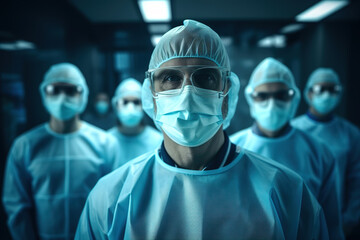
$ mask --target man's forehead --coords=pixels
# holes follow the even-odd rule
[[[319,82],[313,85],[329,86],[333,86],[338,85],[336,83],[332,82]]]
[[[269,83],[265,83],[260,85],[255,88],[255,91],[272,91],[287,90],[288,88],[289,87],[285,84],[281,82],[271,82]]]
[[[55,83],[51,83],[50,85],[57,86],[72,87],[77,86],[77,85],[71,83],[65,82],[53,82]]]
[[[121,100],[130,101],[140,100],[140,98],[136,96],[127,96],[122,98],[121,99]]]
[[[175,59],[171,59],[163,63],[160,67],[168,67],[185,66],[197,65],[212,66],[217,66],[216,63],[208,59],[202,58],[173,58]]]

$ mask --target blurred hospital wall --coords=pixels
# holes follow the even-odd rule
[[[81,11],[73,0],[36,1],[15,0],[3,2],[0,7],[0,82],[1,104],[0,132],[1,136],[0,153],[0,185],[2,186],[3,175],[7,154],[11,144],[16,136],[49,119],[48,115],[43,107],[38,88],[45,72],[53,63],[70,62],[78,66],[85,76],[90,90],[90,97],[87,111],[90,111],[90,106],[96,93],[102,91],[112,96],[118,83],[126,77],[134,77],[142,81],[149,62],[153,46],[150,39],[148,24],[143,21],[128,20],[112,22],[111,19],[102,21],[93,21],[97,13],[105,18],[108,12],[101,12],[97,8],[91,9],[93,18]],[[303,90],[309,75],[316,67],[332,67],[339,75],[345,89],[342,101],[337,110],[338,114],[360,127],[360,93],[359,59],[360,55],[360,12],[359,1],[352,1],[344,10],[319,22],[305,23],[300,30],[286,34],[286,44],[281,47],[259,47],[259,41],[265,37],[279,34],[281,28],[295,22],[294,18],[288,19],[278,18],[274,19],[262,18],[241,19],[217,18],[213,14],[208,18],[192,16],[183,10],[184,15],[174,14],[174,19],[167,24],[171,27],[180,25],[182,20],[190,17],[209,25],[223,38],[230,57],[232,69],[240,78],[241,86],[236,114],[228,130],[229,134],[250,126],[252,122],[243,91],[255,66],[266,57],[273,57],[283,62],[292,70],[299,88]],[[5,215],[1,206],[0,215],[0,236],[8,236],[5,224]],[[137,5],[136,0],[118,1],[118,4],[130,4],[131,9],[135,9]],[[305,113],[307,107],[303,99],[296,115]],[[174,12],[181,1],[171,1]],[[137,10],[134,18],[141,19],[141,12]],[[116,2],[108,0],[97,4],[110,4]],[[223,2],[237,5],[237,1],[227,0]],[[273,3],[293,4],[285,1],[278,0]],[[307,0],[305,4],[309,6],[317,1]],[[259,9],[264,1],[257,0]],[[265,13],[269,6],[261,10]],[[268,11],[277,11],[274,7]],[[88,3],[94,5],[94,0]],[[146,120],[151,124],[150,118]]]

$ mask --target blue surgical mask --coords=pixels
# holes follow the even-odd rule
[[[60,120],[66,120],[70,119],[76,115],[77,114],[81,112],[81,98],[79,97],[70,97],[64,94],[59,94],[61,95],[53,96],[47,96],[45,100],[45,106],[49,113],[56,118]]]
[[[160,95],[155,99],[156,103],[156,111],[155,122],[172,140],[180,145],[188,147],[194,147],[202,145],[212,138],[220,128],[223,123],[222,109],[222,105],[224,97],[219,95],[219,93],[215,91],[202,89],[197,88],[196,93],[193,86],[189,85],[185,86],[181,94],[171,94],[174,90],[165,91],[170,95]]]
[[[109,107],[109,106],[108,102],[104,101],[98,101],[97,103],[96,101],[95,107],[96,111],[100,114],[102,114],[100,115],[104,114],[108,111]]]
[[[321,114],[327,114],[332,111],[336,107],[339,102],[340,97],[336,94],[331,94],[328,92],[324,92],[324,93],[317,95],[313,94],[311,102],[312,102],[312,106],[316,109],[315,110]]]
[[[276,131],[280,129],[290,120],[291,114],[291,101],[287,102],[271,99],[265,102],[260,103],[256,102],[253,103],[252,111],[252,115],[260,126],[269,131]]]
[[[141,121],[143,117],[143,113],[144,114],[140,106],[136,106],[131,102],[130,102],[125,105],[126,106],[121,107],[121,109],[117,111],[117,116],[119,120],[124,126],[129,127],[134,127],[138,125]]]

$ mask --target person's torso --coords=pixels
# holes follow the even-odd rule
[[[97,210],[104,224],[101,228],[107,229],[109,239],[274,239],[296,239],[299,231],[309,238],[313,232],[312,227],[314,223],[314,209],[321,209],[314,198],[314,205],[310,205],[303,195],[305,185],[298,175],[272,161],[250,153],[240,152],[236,159],[228,165],[219,169],[204,171],[196,171],[181,169],[168,165],[161,160],[158,154],[153,155],[145,155],[123,166],[101,180],[91,197],[100,198],[90,202],[95,202],[103,206],[89,206]],[[305,224],[299,229],[300,213],[303,208],[298,204],[303,204],[309,214]],[[110,206],[101,199],[112,199]],[[149,160],[143,160],[150,156]]]
[[[311,119],[306,115],[302,115],[292,121],[292,125],[297,128],[311,135],[319,141],[326,145],[333,155],[338,166],[339,170],[339,175],[338,182],[341,191],[344,191],[343,187],[345,183],[346,173],[348,165],[348,161],[350,160],[351,151],[355,151],[357,149],[351,149],[355,146],[354,141],[360,141],[359,134],[358,130],[346,123],[343,119],[336,117],[330,122],[324,123],[317,122]],[[339,196],[344,196],[341,192]]]
[[[161,133],[150,127],[146,126],[143,132],[135,136],[127,136],[120,133],[117,127],[113,127],[108,132],[115,136],[118,141],[118,149],[121,154],[120,159],[121,157],[121,162],[115,167],[118,167],[137,157],[150,151],[152,151],[159,147],[160,147],[163,138],[162,137]]]
[[[73,238],[80,215],[88,194],[99,179],[108,172],[109,166],[106,160],[106,141],[100,141],[104,136],[99,135],[99,132],[85,123],[82,129],[75,133],[66,135],[54,134],[46,124],[28,136],[29,147],[24,155],[28,171],[31,177],[31,190],[35,207],[38,231],[42,239],[69,239]]]
[[[269,138],[257,135],[249,128],[231,136],[230,139],[235,143],[244,148],[269,158],[289,168],[299,174],[304,180],[312,191],[314,195],[318,198],[324,181],[325,175],[324,175],[327,170],[333,159],[329,159],[327,163],[322,155],[321,150],[315,142],[298,130],[293,128],[290,132],[277,138]]]

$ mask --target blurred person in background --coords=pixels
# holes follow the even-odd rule
[[[306,101],[310,108],[307,113],[296,118],[292,121],[292,125],[310,134],[320,141],[326,144],[335,157],[337,163],[339,167],[339,173],[337,181],[339,188],[339,197],[341,201],[344,231],[346,235],[351,235],[355,230],[360,237],[360,141],[360,132],[359,128],[342,118],[333,114],[341,99],[343,92],[343,88],[338,75],[333,69],[327,68],[317,68],[310,76],[303,93]]]
[[[120,166],[134,158],[150,151],[152,151],[159,147],[163,139],[162,134],[151,126],[144,125],[144,114],[141,101],[141,86],[140,82],[133,78],[129,78],[122,81],[118,86],[112,99],[112,105],[117,117],[117,125],[111,128],[108,132],[114,136],[115,136],[118,141],[118,148],[121,153],[121,162],[117,163],[116,166]]]
[[[60,63],[54,65],[47,71],[39,88],[44,106],[50,115],[50,121],[31,130],[18,137],[14,142],[8,156],[4,180],[3,195],[3,204],[8,217],[8,225],[13,239],[73,239],[78,221],[83,207],[88,194],[99,178],[111,171],[118,154],[116,139],[100,129],[80,120],[79,116],[85,108],[88,100],[88,88],[84,76],[75,65],[68,63]]]
[[[343,239],[343,234],[341,226],[340,205],[336,191],[336,181],[337,167],[334,159],[329,150],[321,143],[307,134],[290,126],[289,122],[295,115],[301,96],[291,72],[287,67],[278,61],[272,58],[266,58],[256,67],[251,76],[248,84],[245,90],[245,96],[250,108],[251,116],[256,120],[253,126],[232,135],[231,140],[235,143],[249,150],[257,153],[274,160],[293,170],[302,177],[319,202],[323,209],[326,218],[330,239]]]
[[[92,109],[84,114],[82,118],[85,121],[98,127],[102,129],[107,130],[114,126],[116,122],[116,118],[113,113],[112,113],[108,95],[105,93],[101,92],[96,95],[96,96],[94,105]]]

